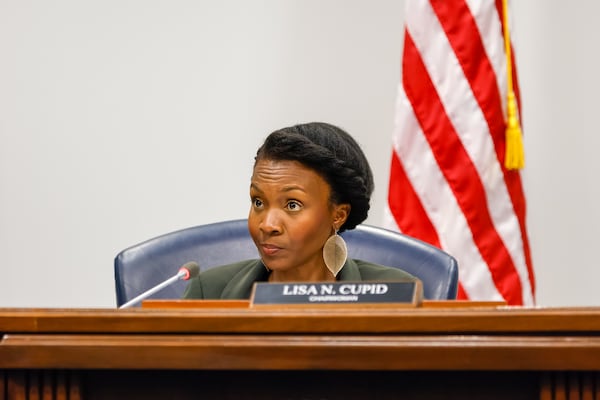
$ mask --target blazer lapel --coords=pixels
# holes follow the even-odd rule
[[[222,299],[248,299],[250,296],[254,282],[261,281],[266,281],[268,278],[268,272],[266,268],[260,260],[255,260],[239,271],[229,282],[222,291],[221,296]]]

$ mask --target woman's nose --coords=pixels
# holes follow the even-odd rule
[[[260,229],[264,232],[270,234],[274,234],[281,233],[281,219],[279,215],[278,210],[267,210],[262,221],[260,225]]]

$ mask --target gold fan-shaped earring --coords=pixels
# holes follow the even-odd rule
[[[338,230],[334,228],[334,234],[328,238],[323,247],[323,258],[327,267],[335,277],[343,267],[347,259],[347,247],[343,238],[337,234]]]

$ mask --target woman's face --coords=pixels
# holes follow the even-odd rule
[[[331,189],[326,181],[314,171],[298,162],[290,161],[259,160],[256,164],[252,175],[250,188],[251,206],[248,221],[249,231],[267,268],[288,278],[301,280],[316,276],[326,270],[322,255],[322,249],[325,242],[332,234],[334,225],[339,228],[346,220],[350,205],[331,205],[329,201]]]

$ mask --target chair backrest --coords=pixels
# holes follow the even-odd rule
[[[203,270],[217,266],[247,259],[258,258],[258,252],[248,232],[247,220],[241,219],[198,226],[171,232],[146,241],[123,250],[114,259],[117,306],[122,305],[145,291],[174,276],[180,266],[190,261],[196,261]],[[452,256],[435,247],[408,236],[381,228],[367,225],[360,225],[353,229],[342,234],[347,243],[349,257],[388,266],[401,268],[422,280],[425,299],[437,300],[456,298],[458,280],[458,263]],[[150,298],[180,299],[188,282],[179,281],[153,294]]]

